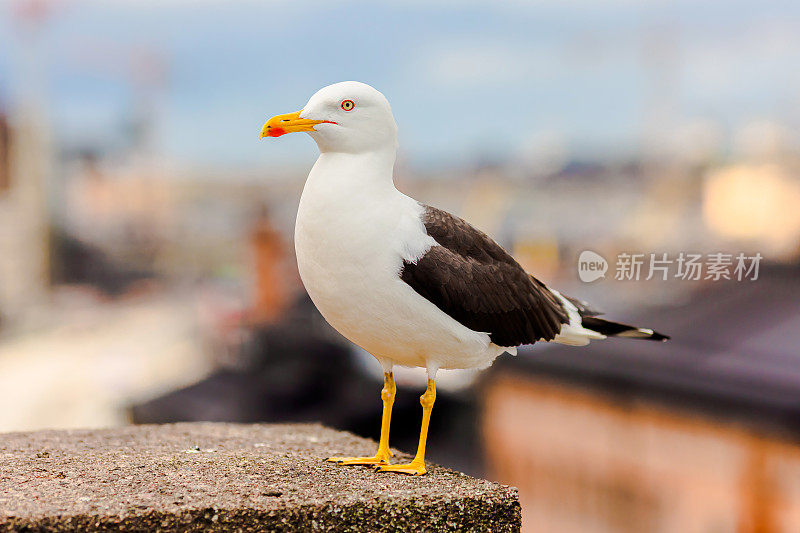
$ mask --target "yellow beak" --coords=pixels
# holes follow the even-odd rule
[[[304,119],[300,118],[300,111],[291,113],[274,116],[265,123],[261,131],[261,138],[268,137],[278,137],[287,133],[300,132],[315,131],[314,126],[321,123],[329,123],[336,124],[335,122],[324,120],[318,120]]]

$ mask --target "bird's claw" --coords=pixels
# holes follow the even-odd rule
[[[330,457],[325,460],[329,462],[334,462],[341,465],[366,465],[371,466],[388,465],[388,456],[381,454],[379,454],[373,457]]]
[[[376,465],[374,468],[376,472],[393,472],[417,476],[424,475],[427,471],[424,464],[411,461],[411,463],[395,465]]]

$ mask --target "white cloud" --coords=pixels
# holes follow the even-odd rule
[[[784,79],[797,82],[796,70],[790,67],[800,61],[800,28],[794,20],[768,19],[737,31],[724,34],[698,31],[687,36],[684,46],[685,51],[681,58],[686,81],[694,90],[701,91],[704,96],[713,96],[745,86],[756,86],[767,84],[776,89]]]
[[[485,87],[522,81],[547,70],[545,64],[550,61],[550,57],[545,51],[527,50],[501,43],[481,43],[449,41],[431,46],[420,52],[425,58],[423,62],[427,79],[433,84],[444,87],[461,86],[465,85]]]

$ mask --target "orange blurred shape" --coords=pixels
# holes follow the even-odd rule
[[[733,240],[749,241],[753,244],[768,248],[764,250],[781,256],[794,252],[800,237],[800,182],[781,166],[772,164],[758,165],[740,165],[714,170],[706,176],[703,194],[703,215],[708,227],[720,236]]]
[[[541,239],[539,240],[522,240],[515,243],[512,254],[523,267],[527,271],[535,274],[538,279],[552,279],[557,276],[559,267],[559,253],[558,242],[554,239]]]
[[[287,277],[284,266],[284,261],[286,254],[285,245],[281,236],[272,226],[267,216],[262,214],[257,221],[251,235],[251,243],[254,251],[255,269],[255,293],[252,317],[256,322],[265,323],[273,322],[280,318],[287,306],[289,299],[289,290]]]

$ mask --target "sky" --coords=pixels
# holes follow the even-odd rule
[[[647,143],[676,142],[696,131],[719,130],[722,138],[754,121],[772,120],[798,130],[800,123],[800,3],[751,1],[545,0],[496,2],[423,0],[377,2],[164,0],[49,1],[45,17],[35,29],[19,17],[24,1],[0,0],[0,102],[14,103],[39,92],[56,140],[65,146],[112,144],[141,101],[152,102],[156,151],[170,158],[194,165],[280,166],[303,163],[317,151],[306,135],[259,142],[258,133],[264,120],[275,114],[298,110],[318,88],[341,80],[359,80],[375,86],[390,99],[399,127],[403,158],[418,165],[524,157],[540,146],[552,146],[574,157],[626,157],[640,152]],[[141,75],[141,64],[160,65],[150,77]]]

